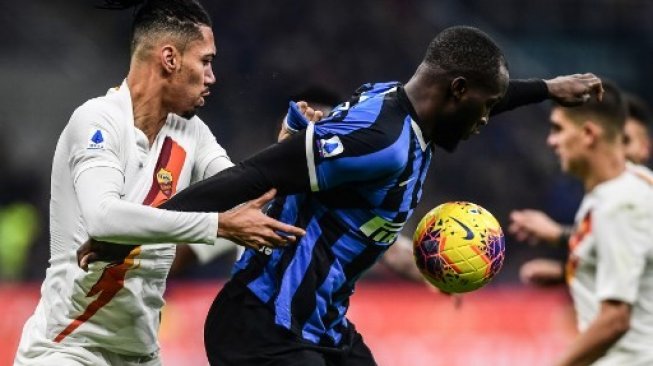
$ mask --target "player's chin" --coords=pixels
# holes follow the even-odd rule
[[[197,113],[198,107],[185,111],[183,112],[179,115],[186,119],[190,119],[194,117]]]

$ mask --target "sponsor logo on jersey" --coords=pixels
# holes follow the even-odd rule
[[[89,142],[87,146],[87,149],[104,149],[105,147],[104,141],[105,143],[104,135],[103,131],[100,129],[92,129],[90,135]]]
[[[171,172],[163,168],[162,168],[156,173],[156,178],[162,193],[167,196],[170,197],[172,193],[173,177]]]
[[[359,230],[369,238],[375,241],[390,244],[394,242],[405,224],[405,222],[397,223],[390,221],[378,216],[376,216],[361,226]]]
[[[318,140],[318,152],[321,157],[326,158],[335,156],[340,154],[344,151],[344,147],[338,136],[334,136],[327,139],[322,139]]]

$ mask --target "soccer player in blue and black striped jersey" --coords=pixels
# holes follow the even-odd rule
[[[501,51],[491,38],[479,30],[471,27],[453,27],[440,32],[429,45],[424,59],[408,83],[373,83],[363,85],[349,101],[339,106],[323,121],[308,124],[281,143],[274,145],[241,163],[179,193],[161,207],[181,211],[222,211],[258,196],[274,186],[280,194],[269,208],[268,215],[306,229],[306,235],[292,245],[275,249],[262,246],[260,250],[248,249],[235,266],[233,276],[213,303],[205,325],[205,344],[211,365],[376,365],[374,358],[346,314],[356,281],[392,244],[419,201],[435,144],[452,152],[459,142],[478,132],[492,113],[558,96],[541,80],[509,82],[507,63]],[[565,101],[569,104],[582,101],[594,91],[600,91],[600,80],[588,73],[575,77]]]

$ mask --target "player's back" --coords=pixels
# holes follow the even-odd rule
[[[347,323],[344,318],[355,283],[362,273],[378,260],[394,241],[419,200],[431,156],[431,146],[426,144],[415,121],[415,114],[401,86],[396,83],[368,84],[349,102],[339,107],[325,120],[307,127],[307,153],[312,193],[277,198],[267,214],[287,223],[306,228],[307,234],[295,245],[283,249],[258,251],[248,250],[236,265],[234,280],[246,285],[265,303],[274,305],[276,322],[313,343],[338,344],[342,330]]]

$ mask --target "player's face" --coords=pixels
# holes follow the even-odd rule
[[[567,116],[561,108],[553,108],[550,118],[551,128],[547,139],[547,143],[558,157],[563,171],[576,175],[582,171],[584,165],[585,148],[583,128]]]
[[[629,117],[626,121],[624,128],[625,138],[625,151],[627,159],[637,164],[646,164],[650,158],[651,152],[651,141],[646,128],[640,123]]]
[[[506,93],[508,82],[508,71],[502,66],[497,79],[491,86],[476,86],[470,84],[457,100],[453,98],[447,107],[444,108],[444,113],[439,116],[433,135],[433,140],[440,146],[452,152],[459,142],[467,139],[471,136],[480,133],[480,129],[488,123],[490,111],[501,99]]]
[[[189,118],[195,115],[196,111],[205,104],[205,98],[210,94],[209,88],[216,80],[212,70],[212,62],[216,54],[216,50],[213,33],[210,27],[201,25],[200,29],[204,38],[189,43],[181,57],[181,66],[178,72],[175,76],[172,81],[175,85],[173,93],[174,95],[171,99],[175,105],[174,112],[186,118]]]

